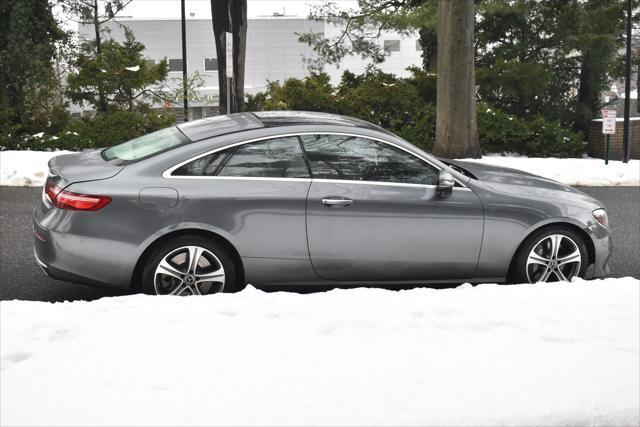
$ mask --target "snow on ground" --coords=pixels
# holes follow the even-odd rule
[[[59,155],[69,153],[69,151],[57,151],[53,152],[39,151],[0,151],[0,186],[43,186],[48,174],[48,168],[47,163],[50,158]]]
[[[618,160],[611,161],[606,166],[603,159],[585,158],[569,158],[565,159],[555,158],[533,158],[514,156],[489,155],[479,159],[463,159],[463,160],[512,168],[525,171],[571,185],[578,186],[640,186],[640,160],[630,160],[627,165]]]
[[[628,164],[624,164],[619,161],[611,161],[607,166],[602,159],[582,158],[559,159],[555,158],[533,158],[492,155],[486,156],[481,159],[463,159],[465,160],[492,164],[519,169],[563,182],[570,185],[595,186],[640,185],[640,160],[631,160]],[[0,151],[0,186],[42,186],[47,175],[47,162],[52,156],[68,153],[65,151],[51,152],[29,151]]]
[[[250,287],[241,293],[196,297],[152,297],[139,295],[102,299],[94,302],[50,303],[7,301],[1,303],[0,425],[555,425],[640,425],[639,279],[627,278],[544,285],[465,285],[449,290],[417,289],[397,292],[377,289],[335,290],[316,294],[266,293]]]

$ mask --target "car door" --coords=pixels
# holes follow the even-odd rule
[[[477,264],[483,230],[483,209],[478,197],[469,189],[460,185],[447,197],[438,196],[436,190],[439,171],[437,167],[390,143],[358,136],[333,134],[300,135],[313,176],[307,199],[307,232],[310,258],[316,273],[324,279],[340,281],[382,281],[467,279],[473,277]]]
[[[188,161],[173,168],[169,176],[176,180],[171,184],[178,190],[183,208],[179,213],[183,222],[209,224],[230,238],[243,258],[301,260],[308,264],[308,252],[305,223],[306,198],[310,182],[309,173],[298,137],[267,138],[240,144],[213,152]]]

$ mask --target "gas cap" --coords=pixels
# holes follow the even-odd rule
[[[178,193],[174,188],[166,187],[148,187],[141,190],[139,194],[139,200],[142,207],[146,209],[159,210],[171,209],[177,206],[179,197]]]

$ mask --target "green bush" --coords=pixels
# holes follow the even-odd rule
[[[79,134],[85,138],[90,148],[106,147],[115,145],[123,142],[171,125],[175,122],[175,117],[156,112],[149,112],[143,113],[132,111],[115,111],[117,112],[96,115],[93,119],[84,123],[83,130]]]
[[[479,138],[483,153],[497,153],[510,152],[539,157],[576,157],[581,155],[585,150],[579,133],[572,132],[551,121],[541,117],[528,121],[480,104],[477,113]]]
[[[364,73],[357,75],[346,71],[338,85],[333,87],[327,74],[315,73],[303,79],[290,78],[281,83],[277,81],[269,83],[266,91],[248,97],[246,105],[249,111],[272,110],[294,110],[321,111],[349,115],[380,125],[425,150],[431,150],[435,140],[436,112],[436,76],[418,69],[411,69],[412,76],[408,78],[399,78],[370,67]],[[491,105],[478,104],[477,111],[478,129],[481,148],[484,153],[497,153],[510,152],[534,156],[579,157],[584,151],[581,136],[542,116],[524,117],[512,115]],[[117,111],[109,114],[99,114],[91,119],[71,120],[63,131],[53,135],[46,134],[42,137],[16,138],[0,137],[0,145],[7,149],[60,149],[75,150],[111,146],[172,124],[175,118],[161,113],[145,111]]]
[[[356,75],[348,71],[344,73],[338,86],[332,87],[327,74],[314,74],[304,79],[288,79],[283,83],[271,82],[266,91],[249,98],[247,105],[250,110],[290,109],[331,112],[352,116],[380,125],[425,150],[431,150],[435,141],[436,110],[435,106],[437,77],[433,74],[419,69],[413,69],[411,78],[399,78],[370,67],[364,74]],[[484,153],[497,153],[510,152],[534,156],[576,157],[585,151],[579,134],[566,129],[559,124],[539,116],[530,119],[509,114],[493,106],[479,104],[477,108],[478,129],[481,148]]]
[[[133,111],[117,111],[111,113],[99,114],[92,118],[70,120],[65,129],[55,134],[44,133],[33,135],[12,136],[11,134],[0,135],[0,148],[7,150],[71,150],[76,151],[86,149],[108,147],[169,126],[175,122],[175,116],[149,111],[145,112]]]

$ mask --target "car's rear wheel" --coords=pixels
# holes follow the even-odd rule
[[[588,264],[588,254],[586,244],[580,235],[570,228],[559,226],[553,226],[536,232],[527,239],[519,251],[515,261],[512,281],[518,283],[527,283],[569,281],[575,277],[584,277]]]
[[[238,290],[237,276],[235,266],[229,253],[221,244],[199,236],[182,236],[163,243],[151,254],[143,271],[143,289],[147,294],[166,295],[203,295],[221,292],[233,292]]]

